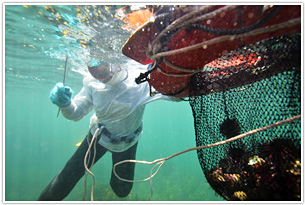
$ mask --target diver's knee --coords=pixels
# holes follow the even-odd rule
[[[54,195],[52,191],[51,190],[47,190],[47,191],[42,192],[38,199],[38,201],[59,201],[63,200],[64,197],[62,197],[58,195]]]
[[[112,188],[112,189],[117,196],[121,198],[127,197],[131,191],[132,187],[133,187],[133,183],[125,182],[118,184],[114,183],[110,183],[110,184]]]

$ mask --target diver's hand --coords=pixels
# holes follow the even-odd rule
[[[71,104],[72,90],[69,86],[64,86],[63,83],[60,82],[55,85],[50,94],[50,98],[53,103],[60,107],[66,107],[70,105]]]

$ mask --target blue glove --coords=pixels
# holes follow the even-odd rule
[[[60,107],[66,107],[70,105],[71,104],[72,90],[70,87],[62,85],[64,84],[60,82],[55,85],[50,94],[50,98],[53,103]]]

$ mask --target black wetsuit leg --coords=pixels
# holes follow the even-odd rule
[[[87,136],[89,135],[90,143],[93,136],[89,131],[86,137],[81,144],[74,154],[69,160],[66,164],[64,168],[60,171],[50,183],[43,191],[40,196],[38,200],[43,201],[58,201],[62,200],[69,194],[76,184],[81,178],[85,173],[84,162],[84,158],[89,146],[87,142]],[[106,153],[107,149],[102,146],[97,142],[96,145],[96,152],[95,163]],[[94,153],[93,145],[92,144],[91,151],[89,165],[90,166],[92,162]]]
[[[133,183],[130,182],[126,182],[119,180],[114,174],[112,170],[111,181],[110,179],[110,184],[113,190],[118,197],[127,197],[131,190],[132,189]],[[123,152],[114,152],[112,153],[112,157],[113,165],[120,161],[130,159],[134,160],[136,157],[137,143],[127,150]],[[134,179],[134,175],[135,163],[125,163],[117,166],[116,169],[117,174],[122,178],[132,180]]]

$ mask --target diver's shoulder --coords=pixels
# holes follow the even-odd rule
[[[106,85],[102,83],[90,75],[88,75],[84,77],[83,82],[83,87],[86,89],[92,88],[95,89],[105,89],[106,87]]]
[[[83,85],[87,85],[91,83],[92,82],[99,82],[97,80],[90,75],[86,75],[85,77],[84,75],[83,84]]]

